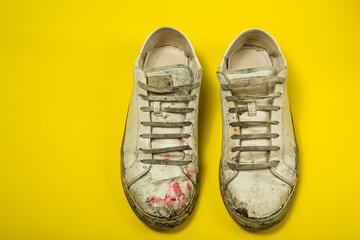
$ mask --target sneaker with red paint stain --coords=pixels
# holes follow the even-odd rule
[[[128,111],[121,156],[121,174],[124,191],[131,206],[138,217],[151,227],[158,229],[167,229],[177,226],[187,219],[194,207],[198,191],[198,176],[197,125],[198,105],[202,70],[191,43],[185,35],[176,29],[168,27],[161,27],[153,32],[146,40],[135,63],[134,70],[134,82],[133,91]]]

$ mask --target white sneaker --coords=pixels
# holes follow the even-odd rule
[[[192,212],[198,192],[198,176],[197,126],[198,105],[202,70],[191,43],[183,33],[176,29],[169,27],[162,27],[157,29],[148,36],[135,63],[133,72],[134,80],[133,90],[128,112],[122,147],[121,162],[121,174],[124,191],[131,206],[138,217],[149,226],[156,229],[166,229],[174,227],[182,223]]]
[[[228,211],[234,220],[239,224],[248,229],[267,229],[281,221],[289,209],[294,197],[298,179],[298,155],[291,114],[286,89],[287,65],[278,45],[274,39],[265,31],[258,29],[249,29],[238,36],[231,44],[225,53],[218,71],[218,78],[220,85],[223,126],[222,155],[220,165],[220,187],[223,200]]]

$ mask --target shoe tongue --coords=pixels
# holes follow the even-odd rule
[[[240,69],[228,70],[224,72],[225,76],[230,83],[238,83],[246,81],[255,81],[260,77],[270,77],[275,76],[278,74],[278,70],[276,68],[272,67],[268,66],[270,67],[260,67],[254,68]]]
[[[147,84],[152,86],[161,87],[169,87],[185,85],[190,84],[192,83],[194,78],[193,77],[192,71],[188,66],[180,64],[176,64],[178,65],[172,65],[161,67],[149,68],[145,69],[145,71],[147,78]]]
[[[229,84],[234,84],[239,86],[231,89],[232,95],[237,96],[266,95],[273,91],[274,84],[275,83],[267,80],[277,76],[278,71],[274,68],[270,67],[264,67],[260,68],[256,68],[233,70],[229,70],[224,73]],[[248,112],[243,112],[238,115],[240,122],[245,121],[270,121],[270,116],[269,112],[263,111],[255,111],[255,115],[253,115]],[[239,155],[241,162],[251,163],[252,162],[261,162],[268,157],[266,152],[241,152]],[[267,133],[271,130],[266,126],[262,126],[258,127],[249,127],[240,129],[240,134],[252,134]],[[235,103],[237,107],[254,105],[265,105],[271,105],[272,101],[269,99],[259,99],[252,101],[240,101]],[[270,142],[265,139],[249,139],[241,141],[241,146],[268,146]]]
[[[188,66],[180,64],[172,65],[161,67],[148,68],[144,70],[146,74],[148,85],[161,88],[169,87],[173,87],[191,84],[193,83],[194,79],[192,71]],[[185,121],[185,115],[180,113],[171,113],[163,112],[160,114],[151,113],[151,120],[155,122],[181,122]],[[151,139],[151,146],[154,148],[159,148],[179,146],[183,145],[182,139]],[[158,105],[161,109],[163,107],[176,108],[184,108],[188,107],[188,103],[182,102],[161,102],[151,101],[150,106]],[[171,152],[169,153],[152,154],[154,158],[163,159],[180,160],[184,158],[184,152]],[[157,134],[179,134],[183,133],[182,127],[176,128],[172,128],[152,127],[152,133]],[[181,91],[177,91],[173,93],[164,93],[165,95],[180,96],[186,96],[190,94],[191,90],[183,90]],[[150,92],[149,95],[164,95],[164,94]]]
[[[248,86],[240,87],[232,89],[233,96],[246,95],[255,95],[259,94],[263,95],[268,94],[269,86],[268,81],[266,81],[266,78],[270,79],[271,77],[275,77],[278,73],[277,69],[270,67],[260,67],[256,68],[240,69],[231,70],[227,70],[224,74],[229,84],[238,84],[242,85],[243,84]],[[264,79],[265,77],[265,81],[263,81]]]

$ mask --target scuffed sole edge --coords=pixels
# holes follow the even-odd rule
[[[292,205],[293,201],[295,197],[298,181],[299,172],[299,168],[297,165],[296,173],[297,179],[295,184],[290,194],[290,197],[280,210],[270,216],[265,218],[253,219],[244,218],[239,214],[232,208],[230,203],[227,199],[221,182],[221,164],[220,162],[219,175],[220,191],[225,206],[227,210],[230,215],[237,223],[243,227],[248,230],[265,230],[270,228],[278,224],[285,217],[289,210]],[[297,163],[299,163],[298,160],[298,153],[297,156]]]
[[[183,213],[173,218],[167,218],[169,219],[155,217],[146,213],[136,204],[131,195],[128,189],[124,184],[124,181],[122,173],[121,175],[122,185],[127,199],[129,204],[136,215],[137,217],[150,227],[157,230],[168,230],[180,225],[181,224],[192,214],[198,195],[198,187],[196,187],[195,193],[189,204],[188,208],[183,211]]]

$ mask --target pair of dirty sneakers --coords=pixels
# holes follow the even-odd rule
[[[169,27],[161,27],[152,32],[145,41],[133,68],[134,82],[127,118],[121,153],[121,178],[126,197],[136,215],[149,226],[156,229],[170,229],[182,223],[192,213],[198,193],[199,186],[198,127],[198,108],[202,69],[194,50],[188,38],[179,30]],[[294,198],[298,177],[298,153],[286,88],[287,64],[274,38],[261,29],[250,29],[240,34],[231,44],[225,53],[217,73],[220,89],[222,116],[222,148],[219,173],[221,195],[228,212],[237,223],[248,229],[266,229],[279,223],[288,211]]]

